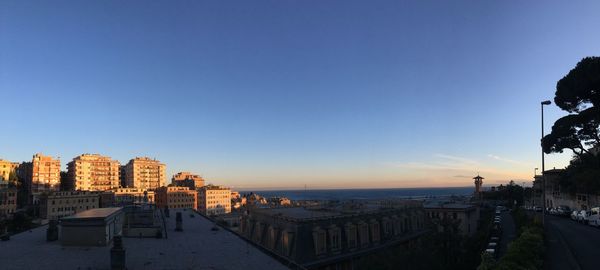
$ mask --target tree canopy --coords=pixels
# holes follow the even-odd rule
[[[583,59],[564,77],[558,81],[554,100],[556,105],[569,113],[555,122],[550,133],[542,139],[542,146],[545,153],[561,153],[565,149],[570,149],[578,156],[589,152],[590,148],[600,146],[600,137],[599,133],[600,121],[600,57],[588,57]]]

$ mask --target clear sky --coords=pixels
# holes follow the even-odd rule
[[[37,152],[60,157],[63,165],[82,152],[108,155],[124,163],[136,156],[154,157],[166,163],[169,175],[184,170],[202,174],[209,182],[241,188],[355,188],[451,186],[472,185],[472,177],[480,172],[486,185],[516,179],[529,182],[536,167],[540,167],[540,100],[553,98],[556,83],[584,56],[600,55],[600,5],[595,1],[348,1],[18,1],[0,0],[0,158],[16,161],[29,160]],[[571,154],[547,156],[547,167],[565,167]],[[563,113],[553,105],[547,108],[546,129]]]

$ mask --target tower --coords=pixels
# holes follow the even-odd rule
[[[481,189],[483,181],[481,180],[485,179],[478,174],[477,176],[472,179],[474,179],[475,189],[474,194],[475,198],[480,199],[481,197]]]

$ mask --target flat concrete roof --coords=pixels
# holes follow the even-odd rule
[[[104,218],[108,217],[122,209],[121,207],[111,207],[109,208],[99,208],[91,209],[80,212],[73,215],[61,218],[62,220],[83,219],[91,219]]]
[[[123,238],[123,244],[126,251],[127,269],[200,269],[263,270],[268,269],[281,270],[289,269],[276,260],[227,230],[212,231],[213,222],[190,210],[185,211],[181,210],[183,219],[183,232],[175,232],[175,219],[177,210],[170,208],[170,217],[166,221],[168,238]],[[46,232],[47,226],[42,226],[31,231],[13,235],[9,241],[0,241],[0,260],[3,270],[22,269],[110,269],[110,246],[104,247],[81,247],[61,246],[60,241],[46,242]],[[189,216],[193,213],[194,217]]]

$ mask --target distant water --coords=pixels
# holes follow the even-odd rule
[[[410,198],[440,197],[451,196],[468,196],[473,194],[474,187],[450,187],[448,188],[405,188],[383,189],[338,189],[316,190],[294,190],[240,191],[240,193],[245,194],[253,192],[265,197],[286,197],[293,200],[341,200],[368,199],[387,199]]]

